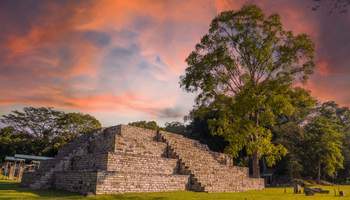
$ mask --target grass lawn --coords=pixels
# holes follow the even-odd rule
[[[286,193],[284,192],[284,188],[268,188],[262,191],[254,191],[238,193],[209,193],[187,192],[176,192],[154,193],[138,193],[119,195],[102,195],[87,197],[82,196],[77,194],[58,191],[49,190],[35,191],[18,187],[18,183],[6,180],[0,180],[0,200],[23,199],[50,199],[65,200],[69,199],[82,200],[117,200],[121,199],[130,200],[165,200],[169,199],[180,200],[205,200],[209,199],[230,200],[275,200],[279,199],[286,200],[298,200],[307,199],[309,200],[314,199],[321,200],[344,199],[350,199],[350,186],[340,186],[341,190],[345,191],[345,197],[334,197],[333,187],[324,187],[331,191],[330,194],[317,194],[311,197],[300,194],[296,195],[292,193],[292,188],[287,188]]]

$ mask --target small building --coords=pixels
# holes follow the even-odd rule
[[[23,173],[25,160],[23,159],[13,157],[9,156],[6,156],[4,160],[4,162],[2,166],[2,174],[10,179],[17,179],[21,180],[22,175]]]
[[[13,156],[6,156],[3,163],[1,167],[0,174],[14,180],[21,180],[24,171],[33,171],[40,167],[40,163],[41,161],[46,160],[53,159],[50,157],[37,156],[20,154],[16,154]]]

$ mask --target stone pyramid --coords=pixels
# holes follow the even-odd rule
[[[36,189],[53,188],[82,193],[107,194],[132,192],[182,191],[186,190],[212,192],[236,192],[264,188],[264,179],[250,178],[247,168],[233,166],[227,155],[210,151],[207,146],[177,134],[160,131],[156,131],[130,126],[120,125],[100,130],[93,134],[87,134],[79,137],[61,148],[54,159],[42,162],[38,170],[33,172],[25,172],[22,179],[21,186]]]

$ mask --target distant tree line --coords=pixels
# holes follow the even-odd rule
[[[52,108],[42,107],[38,108],[30,107],[26,107],[21,111],[14,111],[7,115],[3,115],[0,120],[4,126],[0,131],[0,161],[6,156],[10,156],[16,153],[24,154],[48,156],[54,156],[60,147],[78,136],[82,134],[87,134],[97,129],[101,128],[100,122],[91,115],[79,113],[67,113],[55,110]]]

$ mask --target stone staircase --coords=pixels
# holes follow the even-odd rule
[[[226,155],[210,151],[207,146],[195,141],[176,134],[145,129],[131,126],[120,125],[100,130],[93,134],[80,136],[60,149],[57,156],[53,159],[42,162],[39,169],[34,172],[26,172],[23,177],[21,185],[35,189],[53,188],[82,193],[108,194],[130,192],[153,192],[187,190],[211,192],[241,191],[264,188],[262,179],[250,179],[247,169],[233,166],[232,162]]]
[[[157,132],[150,130],[124,125],[105,129],[102,134],[98,135],[91,139],[85,148],[85,154],[76,154],[70,158],[70,167],[65,171],[56,172],[55,180],[53,184],[55,188],[71,191],[85,193],[89,190],[96,194],[105,194],[131,192],[152,192],[171,191],[186,190],[188,186],[189,175],[178,173],[178,159],[167,158],[165,154],[167,147],[165,143],[156,141]]]
[[[89,140],[91,139],[92,135],[87,134],[79,137],[67,144],[62,147],[59,151],[57,155],[54,159],[46,160],[41,162],[39,169],[33,172],[24,172],[22,179],[21,186],[26,187],[33,189],[47,189],[51,187],[53,181],[52,179],[55,172],[64,171],[68,167],[70,163],[70,159],[77,155],[83,154],[84,150],[88,144]]]
[[[115,140],[115,147],[113,152],[108,152],[108,160],[107,169],[98,174],[98,180],[100,184],[97,186],[96,193],[99,194],[120,193],[127,192],[149,192],[172,191],[187,190],[189,175],[178,174],[178,160],[176,159],[166,157],[165,153],[167,146],[165,143],[156,141],[157,132],[155,131],[129,126],[121,126],[121,130]]]
[[[218,158],[218,154],[210,151],[206,146],[197,141],[186,138],[180,135],[160,131],[158,137],[168,145],[169,150],[174,156],[178,158],[184,169],[184,173],[189,173],[193,182],[197,183],[195,188],[192,189],[199,191],[214,192],[231,192],[244,191],[254,189],[264,189],[264,183],[263,179],[251,178],[249,176],[248,169],[238,167],[228,164],[222,164]]]

